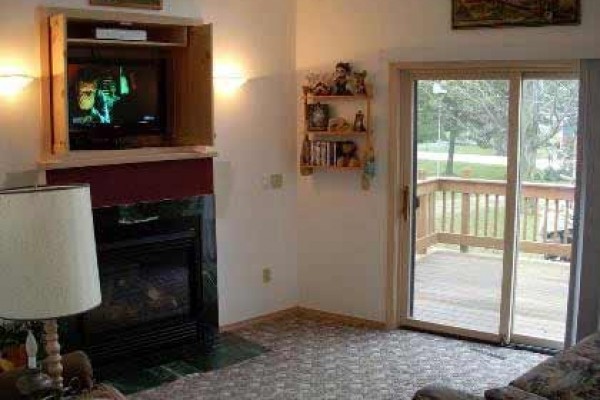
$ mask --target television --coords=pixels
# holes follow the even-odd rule
[[[149,143],[159,144],[166,131],[166,115],[165,60],[87,60],[69,60],[68,71],[69,93],[68,97],[69,111],[69,134],[71,150],[87,150],[118,149],[143,147]]]

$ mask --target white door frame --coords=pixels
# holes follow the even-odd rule
[[[512,325],[516,248],[517,250],[518,208],[519,159],[520,109],[521,83],[524,75],[572,75],[579,71],[579,61],[510,61],[422,63],[390,63],[390,121],[388,167],[389,174],[388,195],[387,265],[386,308],[386,324],[390,329],[402,326],[452,334],[459,336],[499,343],[514,340],[524,344],[558,348],[559,343],[520,335],[512,335]],[[502,299],[500,314],[500,329],[497,334],[474,331],[409,319],[410,293],[409,287],[413,244],[408,240],[401,240],[408,237],[413,241],[410,200],[414,193],[413,182],[414,82],[419,79],[468,79],[496,78],[510,80],[510,87],[508,155],[510,161],[507,173],[507,214],[505,220],[506,243],[503,264]]]

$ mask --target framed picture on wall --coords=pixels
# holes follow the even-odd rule
[[[163,0],[90,0],[90,5],[101,6],[126,7],[132,8],[162,10],[163,8]]]
[[[453,29],[461,29],[481,27],[527,26],[562,25],[576,25],[581,23],[581,0],[456,0],[452,0],[452,23]]]

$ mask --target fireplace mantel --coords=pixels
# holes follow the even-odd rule
[[[71,152],[64,156],[47,158],[40,160],[38,164],[42,170],[51,170],[90,167],[108,165],[133,164],[151,162],[213,158],[218,154],[210,148],[204,147],[172,147],[170,148],[150,148],[126,150],[102,151],[81,151]]]

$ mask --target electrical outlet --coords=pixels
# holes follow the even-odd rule
[[[272,189],[281,189],[283,186],[283,176],[280,172],[276,174],[271,174],[270,177],[270,185]]]
[[[263,283],[266,283],[264,284],[271,282],[272,278],[272,272],[270,268],[269,267],[265,267],[262,271],[262,275]]]

